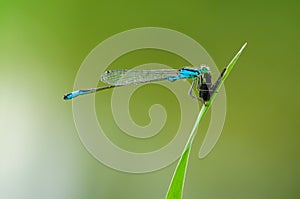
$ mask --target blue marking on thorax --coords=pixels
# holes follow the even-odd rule
[[[200,74],[199,70],[187,68],[183,68],[180,70],[180,74],[178,74],[182,77],[180,78],[189,78],[196,77]]]
[[[176,76],[166,78],[170,81],[174,81],[179,79],[183,79],[192,78],[199,76],[200,72],[200,71],[196,69],[186,68],[182,68],[181,70],[180,68],[179,74]]]

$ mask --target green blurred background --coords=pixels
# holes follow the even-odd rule
[[[192,199],[207,198],[250,198],[300,198],[299,123],[299,91],[296,80],[299,73],[299,34],[299,3],[295,1],[162,1],[100,1],[96,2],[80,1],[52,1],[48,3],[40,1],[0,1],[0,199],[41,198],[72,199],[93,198],[116,199],[114,198],[147,199],[164,198],[175,167],[176,163],[156,172],[144,174],[131,174],[115,171],[101,164],[89,154],[80,141],[73,120],[71,103],[62,100],[62,95],[72,89],[76,74],[82,62],[91,50],[102,41],[114,34],[133,28],[149,26],[169,28],[182,32],[199,42],[209,53],[220,69],[226,65],[244,42],[249,42],[247,47],[225,84],[227,93],[227,116],[224,129],[220,139],[212,153],[203,160],[198,159],[198,152],[204,136],[205,128],[209,121],[205,120],[195,140],[190,159],[184,191],[184,198]],[[178,104],[169,91],[160,98],[151,99],[152,94],[156,94],[157,89],[164,93],[164,88],[153,85],[138,90],[131,100],[132,115],[138,124],[145,125],[149,120],[147,110],[152,103],[165,104],[171,121],[179,121]],[[131,54],[116,61],[133,67],[137,64],[152,62],[164,62],[164,64],[184,64],[184,60],[177,59],[167,53],[149,50]],[[156,138],[151,144],[151,138],[147,144],[147,150],[163,146],[163,142]],[[108,136],[118,142],[117,134],[123,136],[121,131],[117,129]],[[175,131],[174,126],[168,123],[165,132]],[[173,135],[164,134],[163,140],[170,140]],[[109,92],[100,95],[108,102]],[[120,146],[131,146],[130,150],[136,150],[129,144],[123,141]],[[105,122],[113,123],[110,118]]]

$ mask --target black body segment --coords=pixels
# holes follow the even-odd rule
[[[226,68],[224,68],[221,73],[216,82],[212,85],[212,78],[210,73],[203,74],[199,79],[198,81],[199,91],[199,97],[203,99],[205,103],[207,101],[208,101],[215,91],[219,85],[224,74],[226,70]]]

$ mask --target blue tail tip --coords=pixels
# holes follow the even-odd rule
[[[63,98],[65,100],[69,100],[73,98],[72,93],[67,93],[69,94],[65,94]]]

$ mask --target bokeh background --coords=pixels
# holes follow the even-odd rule
[[[299,19],[299,3],[295,1],[177,1],[62,1],[0,1],[0,199],[49,198],[63,199],[100,198],[111,199],[120,198],[141,199],[164,198],[175,167],[176,163],[156,172],[144,174],[129,174],[113,170],[100,163],[89,154],[80,141],[73,120],[71,103],[62,100],[62,95],[72,89],[76,74],[82,62],[91,50],[102,41],[114,34],[133,28],[149,26],[169,28],[182,32],[199,42],[209,53],[220,69],[226,65],[244,42],[248,41],[248,45],[235,68],[225,83],[227,94],[227,116],[223,132],[219,141],[210,155],[202,160],[198,159],[198,154],[209,119],[203,122],[194,143],[190,159],[184,191],[184,198],[194,199],[235,198],[271,198],[299,198],[300,194],[299,105],[299,91],[298,87],[300,42]],[[145,125],[149,122],[148,109],[151,104],[158,103],[165,105],[170,121],[161,134],[162,141],[156,137],[151,145],[151,139],[146,143],[147,148],[135,148],[127,137],[114,126],[108,136],[119,145],[134,151],[150,150],[160,147],[174,135],[179,117],[178,112],[178,103],[171,92],[156,85],[141,87],[132,98],[130,107],[133,117],[138,124]],[[168,53],[152,50],[129,53],[116,61],[115,65],[131,67],[148,62],[161,62],[177,68],[186,61]],[[97,111],[109,101],[110,92],[97,94]],[[113,125],[113,121],[108,117],[105,122]],[[161,97],[150,97],[161,91]]]

